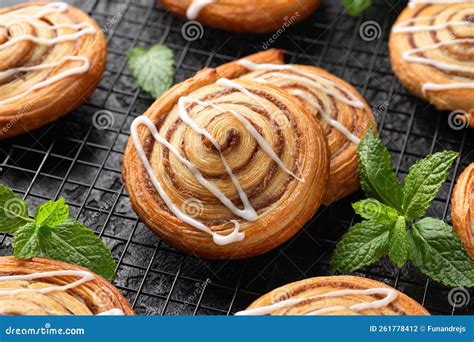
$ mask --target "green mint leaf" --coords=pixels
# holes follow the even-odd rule
[[[376,134],[374,128],[372,127],[360,144],[357,150],[359,161],[359,170],[361,186],[368,198],[374,198],[387,205],[400,211],[402,206],[403,196],[402,188],[392,168],[390,154],[385,145],[383,145],[380,139]]]
[[[364,221],[351,227],[341,240],[337,245],[332,260],[332,266],[333,271],[351,272],[363,267],[371,264],[387,254],[388,250],[389,226],[370,221]]]
[[[59,200],[55,201],[48,201],[39,206],[36,211],[35,218],[36,224],[40,225],[51,226],[49,227],[55,226],[65,221],[69,216],[69,207],[65,202],[64,198],[60,198]]]
[[[21,259],[29,259],[39,255],[40,251],[40,247],[39,238],[38,232],[39,226],[33,223],[28,223],[17,230],[13,238],[14,254],[15,257]]]
[[[141,88],[150,93],[156,99],[172,86],[174,78],[174,59],[173,52],[167,47],[160,44],[153,45],[148,51],[142,47],[138,47],[131,49],[128,53],[128,66],[135,80]]]
[[[399,216],[397,220],[390,231],[389,238],[389,251],[388,255],[391,260],[400,268],[405,264],[408,259],[409,251],[410,244],[406,227],[406,222],[404,216]]]
[[[18,197],[12,190],[1,184],[0,185],[0,233],[7,233],[11,234],[15,232],[19,227],[23,226],[29,222],[32,222],[32,220],[28,215],[28,207],[27,203]]]
[[[364,219],[374,221],[381,224],[390,224],[394,222],[398,219],[398,212],[394,209],[374,199],[365,199],[352,204],[352,206],[357,214],[364,218]]]
[[[372,0],[344,0],[343,2],[344,6],[350,15],[358,15],[364,11],[366,9],[372,4]]]
[[[474,262],[470,258],[451,226],[440,220],[433,218],[424,218],[413,225],[409,233],[410,239],[410,259],[415,266],[419,267],[422,272],[431,278],[447,286],[460,287],[470,287],[474,286]]]
[[[63,261],[85,267],[109,280],[113,280],[115,273],[115,262],[110,251],[100,238],[99,238],[90,230],[75,220],[69,219],[54,227],[48,227],[39,231],[41,251],[45,257]]]
[[[411,220],[422,217],[424,215],[437,194],[441,186],[446,179],[453,162],[457,158],[458,153],[451,151],[442,152],[427,156],[426,158],[419,161],[411,167],[405,181],[403,189],[404,195],[402,209],[407,218]]]

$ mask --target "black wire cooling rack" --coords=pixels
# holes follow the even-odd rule
[[[408,93],[399,83],[391,71],[387,48],[388,30],[406,2],[379,1],[362,16],[352,17],[343,12],[342,1],[326,0],[318,11],[303,23],[274,35],[241,35],[205,28],[201,38],[193,41],[181,33],[184,22],[169,14],[152,0],[124,1],[87,0],[70,2],[81,8],[97,21],[107,36],[109,47],[107,70],[98,88],[85,104],[59,121],[30,133],[0,144],[0,181],[13,189],[34,207],[45,200],[65,197],[73,215],[93,229],[109,246],[117,262],[117,277],[114,282],[140,315],[188,315],[197,314],[228,315],[244,308],[261,295],[279,286],[305,278],[330,274],[329,263],[335,244],[356,219],[350,204],[363,196],[359,193],[320,210],[315,216],[295,237],[279,248],[262,256],[241,261],[206,261],[175,250],[147,229],[137,218],[131,207],[121,179],[121,165],[124,147],[129,137],[129,127],[133,119],[144,112],[153,100],[136,86],[127,68],[126,51],[133,47],[162,42],[173,50],[176,58],[176,82],[183,81],[205,66],[215,66],[258,51],[266,47],[288,49],[288,62],[321,66],[357,86],[374,110],[380,134],[390,150],[398,174],[402,179],[415,161],[434,151],[449,149],[460,151],[460,157],[430,210],[430,215],[450,220],[450,199],[455,180],[465,166],[474,161],[474,133],[466,129],[458,129],[448,122],[448,113],[440,113]],[[473,301],[462,307],[453,307],[448,300],[449,289],[429,280],[417,270],[409,265],[400,270],[384,260],[355,274],[382,281],[402,291],[424,305],[432,314],[473,314]],[[93,124],[93,117],[99,110],[113,114],[113,121],[104,128]],[[12,255],[11,237],[1,235],[1,255]],[[0,0],[0,8],[20,1]]]

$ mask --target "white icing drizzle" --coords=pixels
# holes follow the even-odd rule
[[[7,15],[17,18],[38,19],[55,12],[61,13],[65,12],[69,8],[68,4],[61,2],[53,2],[45,5],[39,6],[35,5],[22,8],[8,13]],[[32,13],[21,13],[27,10],[36,10],[36,9],[40,10],[36,13],[30,14]]]
[[[156,141],[168,148],[179,160],[183,164],[188,167],[201,184],[210,184],[202,175],[196,167],[180,155],[179,151],[171,144],[159,134],[153,122],[147,117],[142,115],[136,118],[133,122],[131,128],[131,134],[136,149],[154,186],[167,206],[173,213],[173,214],[186,223],[212,236],[214,242],[218,245],[226,245],[234,242],[243,240],[246,234],[239,232],[240,224],[235,220],[230,221],[234,224],[234,231],[226,236],[221,235],[214,232],[207,226],[180,210],[172,201],[164,189],[156,176],[144,151],[138,133],[138,125],[142,124],[148,127]],[[206,187],[210,190],[213,186],[212,183],[210,188]]]
[[[198,17],[202,9],[210,4],[215,2],[215,0],[192,0],[192,2],[188,8],[186,12],[186,18],[189,20],[196,20]]]
[[[80,38],[85,35],[91,34],[95,34],[96,32],[95,28],[91,24],[87,23],[78,24],[82,29],[76,33],[70,34],[61,35],[53,38],[45,38],[37,37],[30,35],[22,35],[9,40],[4,43],[0,45],[0,51],[10,46],[22,41],[31,41],[38,44],[50,46],[63,42],[78,40]],[[63,27],[68,27],[65,25],[59,25]],[[67,26],[72,27],[72,24]]]
[[[117,308],[113,308],[113,309],[102,312],[97,314],[97,316],[123,316],[124,314],[123,310]]]
[[[297,89],[290,92],[309,103],[312,106],[317,109],[325,121],[330,125],[336,129],[341,133],[349,140],[355,144],[359,145],[362,140],[349,131],[346,127],[336,120],[332,119],[320,105],[311,97],[304,92],[298,89]]]
[[[465,3],[470,3],[474,2],[474,0],[410,0],[408,4],[408,7],[412,8],[419,4],[446,4]]]
[[[229,110],[230,113],[246,127],[246,128],[259,145],[265,152],[281,169],[294,178],[300,181],[304,181],[304,178],[299,177],[292,172],[292,171],[288,169],[265,140],[246,118],[237,112],[232,110]],[[225,78],[221,78],[215,83],[228,88],[236,89],[246,95],[258,102],[261,106],[265,107],[262,103],[256,96],[251,93],[244,87],[237,83],[232,81]],[[217,107],[215,108],[224,111],[228,111]]]
[[[90,64],[88,58],[80,56],[66,56],[62,61],[66,60],[75,61],[81,61],[82,65],[77,67],[66,70],[54,76],[43,81],[37,83],[32,86],[26,91],[15,96],[2,101],[0,101],[0,105],[3,105],[11,103],[28,95],[34,91],[48,86],[62,79],[73,75],[80,74],[87,72],[90,68]],[[0,77],[5,78],[9,74],[9,70],[0,73]],[[36,70],[44,69],[40,65],[35,67],[28,67],[31,68],[37,68]],[[60,62],[49,64],[52,65],[56,65]]]
[[[285,79],[292,80],[305,84],[320,90],[332,97],[348,105],[362,109],[364,108],[364,104],[351,93],[334,82],[321,76],[309,72],[305,73],[301,71],[297,68],[291,65],[265,64],[258,64],[244,59],[237,62],[251,71],[262,70],[277,70],[275,71],[287,70],[302,76],[311,75],[309,76],[319,81],[312,81],[307,78],[278,72],[274,72],[267,77],[274,75]],[[296,90],[291,93],[305,100],[312,106],[316,108],[326,122],[344,135],[347,139],[356,144],[360,144],[360,138],[359,138],[351,132],[343,125],[336,120],[332,119],[329,113],[325,112],[321,106],[309,96],[300,90]],[[334,91],[324,86],[320,81],[328,83],[350,97],[350,100]],[[267,82],[263,77],[257,79],[261,81]]]
[[[8,289],[0,289],[0,295],[14,295],[20,293],[39,293],[44,294],[56,291],[66,291],[70,289],[78,286],[95,278],[94,274],[86,271],[74,270],[60,270],[62,271],[41,272],[22,275],[16,275],[0,276],[0,281],[14,281],[23,280],[28,281],[40,278],[54,277],[61,276],[73,276],[81,278],[67,285],[57,286],[52,286],[44,288],[34,288]]]
[[[468,43],[470,44],[474,43],[474,38],[463,38],[459,39],[456,38],[421,47],[411,49],[402,53],[402,59],[408,62],[418,63],[432,66],[441,70],[448,71],[457,71],[467,73],[474,73],[474,67],[453,64],[437,61],[431,58],[416,56],[412,56],[423,52],[440,48],[449,45]],[[418,17],[406,20],[394,26],[392,30],[395,33],[412,33],[428,31],[435,31],[454,26],[468,26],[473,24],[467,21],[447,22],[440,23],[433,25],[411,25],[423,21],[433,20],[438,17]],[[426,96],[428,91],[438,91],[454,89],[474,89],[474,82],[462,82],[442,84],[427,82],[421,86],[422,93]],[[439,3],[466,3],[474,1],[432,1],[410,1],[409,6],[413,3],[424,3],[428,4]]]
[[[236,62],[251,71],[263,70],[276,71],[290,71],[301,76],[309,76],[316,80],[311,80],[305,77],[301,77],[282,73],[274,73],[275,75],[292,80],[308,84],[315,88],[320,90],[327,94],[348,105],[358,108],[363,109],[364,105],[355,95],[331,80],[311,72],[303,72],[293,65],[265,64],[259,64],[248,60],[243,59]],[[352,99],[347,99],[346,97],[342,96],[335,91],[324,86],[322,83],[327,83],[334,87],[346,95]]]
[[[235,315],[245,315],[249,316],[258,315],[266,315],[270,314],[276,310],[296,305],[305,301],[319,298],[336,297],[355,294],[368,295],[381,294],[386,296],[382,299],[371,302],[364,302],[353,305],[349,307],[341,306],[332,306],[308,312],[306,315],[316,315],[333,312],[341,310],[350,310],[358,312],[368,309],[378,309],[387,306],[398,298],[398,294],[396,290],[389,288],[370,288],[372,289],[360,290],[340,290],[318,295],[308,297],[296,298],[285,300],[266,306],[264,306],[237,312]]]
[[[68,61],[77,61],[82,62],[82,65],[62,72],[52,77],[33,85],[24,92],[0,102],[0,105],[5,105],[11,103],[28,95],[34,91],[48,86],[65,78],[75,75],[87,72],[90,68],[90,63],[88,57],[78,56],[66,56],[58,62],[26,67],[20,67],[14,68],[0,72],[0,80],[10,77],[19,72],[37,71],[58,66]],[[83,22],[78,24],[61,24],[52,26],[44,25],[46,27],[53,30],[62,29],[75,29],[80,31],[72,34],[66,34],[51,38],[43,38],[30,35],[22,35],[9,40],[0,45],[0,51],[21,41],[31,41],[37,44],[52,46],[58,43],[76,40],[87,34],[95,34],[96,30],[93,25],[87,22]],[[65,12],[69,8],[68,4],[60,2],[54,2],[39,6],[35,5],[26,7],[20,9],[6,14],[7,18],[19,19],[25,21],[38,19],[55,12],[61,13]],[[29,10],[39,10],[35,13],[23,13]],[[11,26],[18,23],[12,23],[8,26]]]
[[[459,71],[463,72],[474,73],[474,68],[470,67],[461,66],[440,62],[437,61],[430,58],[411,56],[415,54],[422,52],[439,48],[443,46],[464,43],[474,43],[474,38],[466,38],[464,39],[456,39],[445,41],[430,45],[422,47],[409,50],[403,53],[402,56],[403,59],[409,62],[415,62],[430,65],[443,70],[450,71]]]
[[[95,275],[90,272],[79,270],[59,270],[61,271],[40,272],[21,275],[16,275],[0,276],[0,281],[29,281],[41,278],[68,276],[80,277],[81,278],[67,285],[55,285],[44,288],[31,288],[9,289],[0,289],[0,295],[10,295],[12,296],[21,293],[36,293],[45,294],[58,291],[66,291],[87,282],[91,281],[95,279]],[[114,309],[108,310],[96,315],[112,315],[116,316],[125,314],[121,309],[115,308]]]
[[[210,107],[220,112],[227,112],[242,123],[266,154],[285,172],[300,181],[305,181],[286,167],[263,137],[244,116],[233,110],[223,108],[212,102],[197,99],[183,96],[178,101],[179,118],[195,131],[208,139],[218,151],[225,168],[235,187],[244,206],[244,209],[240,209],[234,205],[230,199],[224,195],[220,189],[205,178],[195,165],[181,155],[177,149],[163,137],[159,133],[151,120],[145,116],[140,116],[135,119],[131,126],[132,139],[141,160],[154,186],[167,206],[178,218],[192,226],[212,236],[215,243],[219,245],[224,245],[243,240],[246,234],[239,232],[240,226],[239,221],[231,220],[234,225],[233,232],[225,236],[213,232],[209,227],[185,213],[173,203],[156,176],[144,150],[138,134],[138,127],[141,123],[148,128],[157,142],[168,148],[171,153],[190,171],[200,184],[210,191],[224,205],[234,214],[248,221],[254,221],[258,220],[258,214],[252,206],[246,194],[223,154],[219,144],[208,131],[198,125],[189,115],[186,106],[193,103],[206,107]],[[259,99],[238,83],[225,79],[220,79],[215,84],[236,89],[260,103]]]
[[[468,21],[446,22],[439,23],[434,25],[427,25],[409,26],[419,22],[433,20],[437,18],[435,15],[430,17],[418,17],[409,19],[401,22],[394,26],[392,30],[395,33],[406,33],[417,32],[438,30],[450,27],[465,26],[473,25]]]

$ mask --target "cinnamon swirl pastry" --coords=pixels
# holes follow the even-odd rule
[[[440,110],[453,110],[465,112],[465,118],[473,127],[474,100],[474,3],[470,1],[419,1],[410,1],[408,7],[402,12],[392,30],[389,45],[393,70],[403,85],[419,97],[433,104]]]
[[[245,310],[237,313],[236,315],[429,315],[427,310],[411,298],[383,283],[370,279],[352,276],[330,276],[312,278],[292,283],[276,289],[258,299]]]
[[[35,129],[64,115],[82,103],[94,90],[101,78],[104,70],[106,58],[106,42],[102,32],[92,18],[76,8],[60,2],[33,2],[0,9],[0,139],[14,136]]]
[[[0,257],[0,315],[134,315],[134,311],[123,296],[119,293],[117,289],[101,277],[83,268],[50,259],[36,258],[29,260],[20,260],[13,257]]]
[[[466,168],[457,181],[452,198],[452,217],[453,227],[462,241],[464,246],[469,253],[472,259],[474,259],[474,162],[467,168]]]
[[[318,122],[292,95],[271,85],[264,85],[246,80],[231,80],[224,78],[214,69],[205,69],[192,78],[174,87],[155,102],[147,112],[134,121],[131,128],[131,138],[126,148],[123,167],[123,177],[133,208],[148,226],[174,246],[207,258],[244,258],[260,254],[274,248],[290,238],[310,219],[320,205],[327,183],[329,163],[327,142]]]
[[[307,110],[317,117],[327,137],[331,156],[329,183],[323,201],[327,205],[356,191],[359,187],[357,148],[360,141],[368,131],[371,125],[376,125],[371,109],[354,87],[335,76],[318,67],[299,65],[283,65],[283,51],[275,50],[270,50],[266,52],[253,55],[255,61],[245,59],[216,68],[223,77],[239,77],[243,79],[261,83],[274,85],[297,97],[304,105]]]
[[[244,0],[161,0],[160,2],[164,8],[173,14],[189,20],[197,20],[204,25],[220,29],[239,32],[246,32],[261,33],[272,32],[283,27],[287,27],[306,18],[319,6],[320,0],[262,0],[258,1]]]

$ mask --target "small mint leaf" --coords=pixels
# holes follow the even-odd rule
[[[43,225],[51,227],[59,224],[66,220],[69,216],[69,207],[65,202],[64,198],[60,198],[59,200],[55,201],[47,201],[37,208],[35,216],[35,220],[37,225]]]
[[[460,287],[470,287],[474,286],[474,263],[470,258],[451,226],[440,220],[433,218],[424,218],[413,225],[409,233],[410,241],[410,259],[414,265],[418,267],[425,274],[431,278],[447,286]]]
[[[352,204],[352,206],[357,214],[364,218],[364,219],[374,221],[381,224],[390,224],[394,222],[398,219],[398,212],[394,209],[374,199],[365,199]]]
[[[0,185],[0,232],[5,233],[12,234],[19,228],[32,221],[32,220],[28,215],[28,207],[27,203],[19,198],[12,190],[1,184]]]
[[[389,251],[388,255],[391,260],[400,268],[405,264],[408,259],[409,249],[410,244],[407,232],[405,217],[399,216],[393,227],[390,231],[389,238]]]
[[[56,226],[40,231],[40,241],[41,251],[46,257],[85,267],[109,280],[113,279],[115,275],[115,262],[110,251],[100,238],[99,238],[90,230],[75,220],[69,219]]]
[[[352,226],[337,245],[332,260],[332,266],[333,271],[352,272],[358,269],[371,264],[387,254],[388,250],[389,226],[369,221],[363,221],[353,226]]]
[[[453,162],[457,158],[458,153],[451,151],[446,151],[427,156],[425,159],[420,160],[410,168],[409,172],[405,180],[403,191],[404,195],[402,209],[407,218],[411,220],[422,217],[424,215],[437,194],[441,186],[446,179]]]
[[[344,0],[343,2],[344,6],[350,15],[351,15],[355,16],[360,14],[372,4],[372,0]]]
[[[40,247],[38,231],[38,226],[33,223],[28,223],[17,230],[13,238],[14,254],[15,257],[21,259],[29,259],[39,255],[40,251]]]
[[[148,50],[142,47],[135,47],[128,52],[128,66],[135,80],[139,86],[149,93],[156,99],[172,86],[175,72],[174,65],[175,63],[173,53],[169,48],[161,44],[154,45]]]
[[[361,142],[357,150],[359,161],[360,184],[367,197],[376,199],[385,204],[400,211],[402,206],[403,196],[402,188],[393,170],[391,163],[391,157],[389,152],[375,133],[373,126]]]

